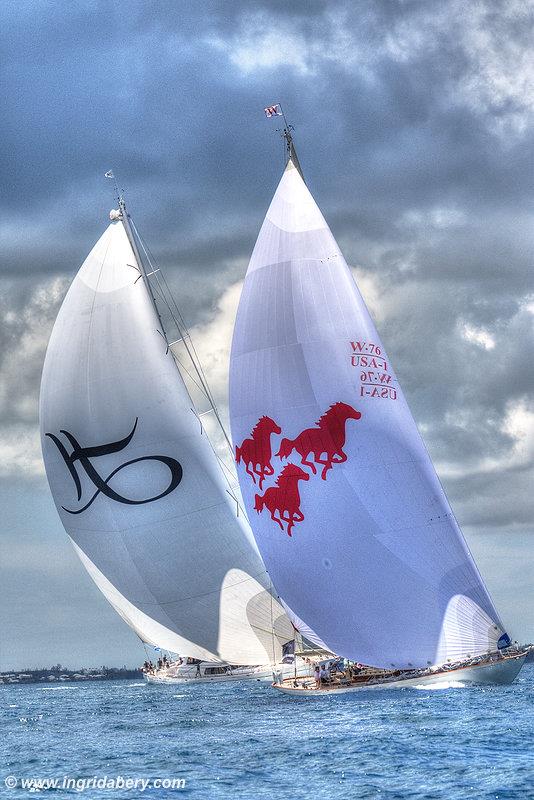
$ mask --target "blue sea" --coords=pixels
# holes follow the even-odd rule
[[[191,686],[149,686],[139,682],[97,682],[66,685],[0,685],[1,721],[0,795],[4,797],[77,796],[88,798],[233,798],[285,800],[339,798],[399,800],[490,798],[527,800],[534,797],[534,665],[526,665],[513,686],[488,688],[408,689],[320,698],[293,698],[280,695],[266,683],[218,684]],[[22,779],[59,780],[57,788],[21,789]],[[126,780],[139,781],[136,788],[126,788]]]

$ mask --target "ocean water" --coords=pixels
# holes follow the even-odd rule
[[[216,684],[201,686],[150,686],[135,682],[101,682],[56,686],[0,686],[1,724],[0,797],[39,796],[101,798],[178,797],[218,799],[233,798],[286,800],[339,798],[401,800],[488,798],[528,800],[534,797],[534,665],[526,665],[513,686],[484,688],[410,689],[317,698],[294,698],[283,696],[264,683]],[[116,779],[185,780],[185,788],[155,785],[127,789]],[[21,788],[21,779],[59,779],[59,787],[33,791]],[[107,789],[86,783],[92,779],[109,782]],[[8,775],[18,781],[13,790],[3,783]]]

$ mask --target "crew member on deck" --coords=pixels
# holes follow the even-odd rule
[[[319,689],[321,684],[320,671],[320,667],[318,664],[315,668],[315,674],[314,672],[315,679],[316,689]]]

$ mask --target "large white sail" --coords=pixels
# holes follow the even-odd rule
[[[338,246],[298,170],[289,160],[260,232],[248,267],[234,333],[230,378],[230,413],[242,494],[261,553],[280,596],[333,652],[381,667],[426,666],[493,650],[509,641],[455,519],[410,412],[389,359]]]
[[[53,329],[43,371],[40,402],[42,445],[47,476],[60,517],[86,568],[107,598],[144,641],[198,658],[241,664],[261,664],[279,660],[282,644],[295,635],[285,612],[270,590],[270,582],[245,519],[236,517],[236,503],[229,495],[213,450],[200,424],[162,332],[155,310],[121,220],[112,222],[85,261],[69,289]]]

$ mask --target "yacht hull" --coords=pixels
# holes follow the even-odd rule
[[[283,680],[294,676],[295,670],[292,664],[279,664],[277,665],[263,665],[255,667],[245,667],[232,670],[224,674],[205,674],[204,672],[199,676],[194,669],[181,674],[169,675],[154,673],[145,673],[144,676],[147,683],[156,684],[189,684],[231,682],[240,681],[268,681],[272,682],[275,675],[279,675]],[[310,668],[306,666],[297,670],[297,677],[310,677]]]
[[[356,685],[336,685],[317,689],[310,682],[300,687],[293,686],[291,679],[287,679],[281,683],[273,683],[274,687],[283,693],[298,696],[334,695],[366,691],[386,690],[401,688],[445,688],[511,684],[517,676],[526,658],[527,651],[521,653],[505,657],[499,661],[489,662],[462,667],[441,670],[415,676],[404,677],[394,680],[390,678],[376,679]]]

